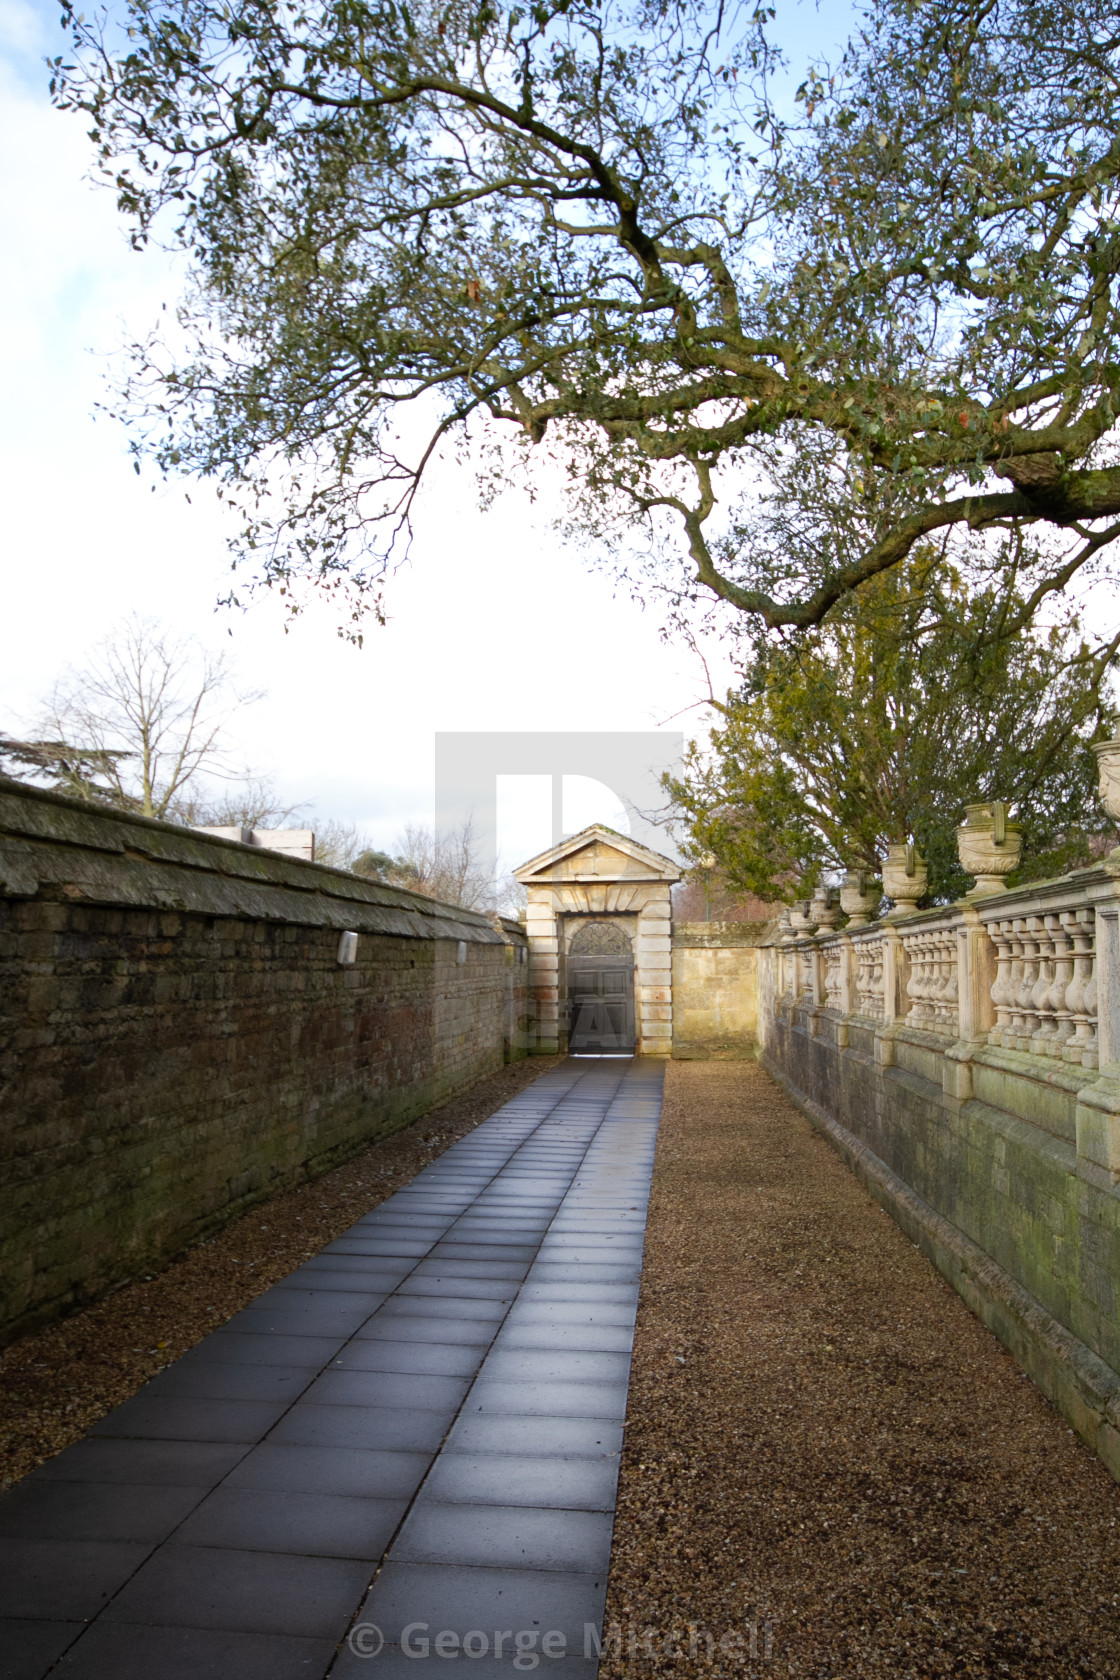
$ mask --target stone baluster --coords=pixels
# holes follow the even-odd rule
[[[1024,1051],[1029,1050],[1032,1037],[1039,1025],[1039,1019],[1033,1008],[1034,992],[1039,970],[1039,943],[1031,924],[1037,921],[1036,916],[1016,920],[1015,926],[1020,938],[1022,953],[1022,967],[1018,995],[1016,1000],[1017,1018],[1017,1049]]]
[[[1092,970],[1085,992],[1085,1010],[1089,1029],[1087,1046],[1082,1055],[1082,1066],[1095,1070],[1099,1065],[1099,1040],[1097,1011],[1098,999],[1098,985],[1095,957]],[[1094,913],[1089,911],[1090,916]]]
[[[1062,913],[1062,922],[1070,931],[1074,948],[1074,973],[1066,994],[1066,1007],[1071,1019],[1073,1031],[1065,1046],[1063,1058],[1077,1064],[1093,1066],[1093,1062],[1085,1063],[1085,1056],[1095,1056],[1096,1025],[1095,1020],[1095,995],[1089,995],[1094,975],[1094,915],[1092,908]]]
[[[996,1011],[996,1024],[989,1030],[988,1039],[993,1046],[1006,1045],[1011,1031],[1011,1005],[1013,994],[1012,966],[1013,946],[1010,922],[1005,920],[988,924],[988,931],[996,950],[997,972],[990,990],[991,1001]]]
[[[843,987],[842,972],[843,950],[839,943],[834,943],[825,948],[823,953],[825,969],[824,976],[824,1000],[826,1007],[838,1011],[842,1010],[842,993]]]
[[[1025,1041],[1025,1019],[1022,1004],[1023,983],[1026,959],[1026,947],[1023,935],[1025,926],[1020,919],[1012,919],[1008,925],[1011,942],[1011,956],[1008,1003],[1010,1014],[1008,1028],[1003,1041],[1006,1048],[1019,1049]]]
[[[1053,949],[1053,966],[1054,976],[1047,1001],[1047,1008],[1053,1020],[1053,1031],[1047,1053],[1062,1059],[1074,1029],[1066,1001],[1067,994],[1074,970],[1072,937],[1059,914],[1051,913],[1044,918]]]
[[[1054,958],[1055,949],[1047,918],[1032,914],[1028,921],[1037,943],[1038,955],[1038,972],[1032,993],[1032,1011],[1038,1023],[1032,1035],[1029,1047],[1032,1053],[1046,1055],[1053,1054],[1056,1038],[1056,1022],[1050,1010],[1050,996],[1055,976]]]
[[[938,1004],[938,1016],[941,1030],[956,1037],[959,1027],[959,953],[955,930],[947,930],[941,936],[943,960],[943,975]]]
[[[926,977],[926,965],[924,959],[924,938],[920,933],[907,937],[904,941],[910,960],[910,971],[906,989],[909,1002],[907,1024],[920,1029],[927,1024]]]
[[[856,988],[858,1013],[862,1016],[877,1020],[883,1018],[883,945],[880,939],[861,941],[857,948],[857,971]]]

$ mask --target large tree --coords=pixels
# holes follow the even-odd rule
[[[544,456],[568,477],[576,523],[625,548],[642,526],[663,555],[674,523],[701,588],[770,626],[814,626],[843,596],[935,534],[966,547],[981,532],[1046,532],[1029,589],[1017,596],[1024,621],[1120,533],[1120,479],[1114,425],[1120,391],[1120,33],[1111,0],[873,0],[842,62],[808,75],[796,125],[775,115],[765,11],[674,0],[125,0],[104,26],[70,13],[77,58],[54,66],[58,101],[87,112],[101,161],[139,242],[155,234],[189,251],[194,277],[171,342],[141,344],[124,406],[162,467],[211,476],[246,510],[243,548],[267,578],[375,581],[409,517],[421,472],[452,434],[500,479]],[[863,552],[793,565],[744,541],[742,519],[774,439],[797,448],[818,434],[888,492],[892,518]]]
[[[1104,736],[1117,651],[1088,649],[1072,623],[1010,637],[999,634],[999,621],[1022,602],[963,579],[930,550],[917,550],[904,564],[842,601],[824,624],[788,642],[762,642],[744,671],[742,685],[716,705],[720,720],[709,742],[691,746],[683,774],[667,783],[690,857],[717,866],[728,885],[772,899],[803,897],[826,873],[855,867],[878,874],[889,842],[915,839],[930,867],[929,894],[933,900],[955,900],[972,884],[957,860],[954,831],[970,802],[1004,800],[1023,829],[1024,855],[1018,879],[1057,874],[1090,861],[1096,841],[1111,830],[1096,801],[1096,767],[1089,743]]]

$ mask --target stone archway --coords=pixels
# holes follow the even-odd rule
[[[542,1054],[568,1048],[569,1018],[568,968],[572,960],[572,942],[583,925],[594,923],[619,928],[630,942],[633,958],[633,1040],[636,1053],[669,1056],[672,1043],[671,888],[681,875],[672,860],[597,823],[521,866],[514,874],[527,890],[527,931],[530,955],[530,986],[536,1020],[535,1049]]]

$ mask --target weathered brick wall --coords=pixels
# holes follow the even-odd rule
[[[515,978],[519,929],[344,874],[161,824],[101,811],[0,779],[0,1279],[0,1334],[11,1336],[161,1262],[258,1199],[332,1165],[517,1053]],[[350,967],[338,962],[339,934],[358,931],[357,961]]]

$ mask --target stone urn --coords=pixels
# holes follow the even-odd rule
[[[966,806],[966,823],[956,829],[958,855],[963,868],[976,878],[975,887],[965,896],[969,899],[1006,890],[1004,877],[1016,867],[1021,855],[1022,841],[1018,825],[1007,821],[1007,807],[1001,800],[989,803],[979,803]]]
[[[816,889],[812,899],[810,912],[819,934],[826,934],[834,930],[838,925],[842,915],[835,888],[827,885],[820,885]]]
[[[1120,825],[1120,730],[1112,739],[1094,744],[1092,749],[1097,757],[1099,782],[1098,793],[1100,801],[1107,814]],[[1120,847],[1112,855],[1115,860]]]
[[[887,919],[892,920],[914,913],[918,900],[925,894],[929,872],[914,843],[896,842],[889,845],[882,872],[883,892],[892,899],[894,906]]]
[[[812,913],[813,905],[809,899],[805,899],[794,902],[790,907],[790,925],[796,936],[801,937],[811,935],[816,928],[817,924]]]
[[[846,871],[839,895],[842,909],[849,919],[848,926],[853,929],[868,925],[872,919],[882,897],[882,885],[864,870],[853,870]]]

